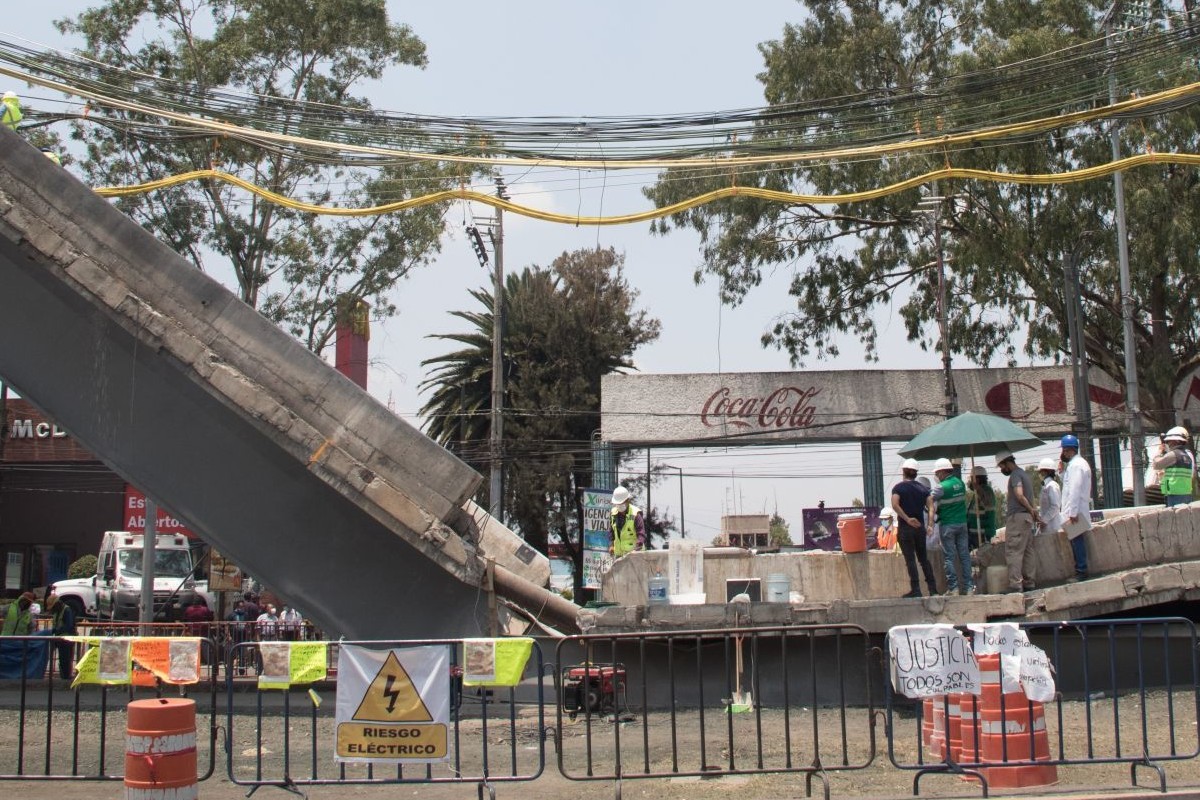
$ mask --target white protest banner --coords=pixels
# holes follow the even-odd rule
[[[912,698],[924,698],[953,692],[980,694],[980,677],[975,655],[964,635],[949,624],[895,626],[888,631],[888,646],[892,686],[899,694]]]
[[[1017,644],[1019,660],[1019,681],[1028,699],[1037,702],[1049,702],[1054,700],[1056,690],[1052,666],[1048,657],[1043,650],[1030,642],[1026,631],[1020,629]]]
[[[1056,691],[1052,665],[1043,650],[1030,642],[1027,632],[1014,623],[994,623],[990,624],[973,624],[969,626],[974,635],[974,648],[977,654],[999,654],[1001,658],[1001,674],[1002,690],[1006,693],[1024,691],[1028,699],[1038,702],[1047,702],[1053,700]]]
[[[450,650],[448,646],[435,645],[377,650],[343,644],[339,649],[336,709],[336,760],[340,762],[372,762],[425,763],[449,760]]]

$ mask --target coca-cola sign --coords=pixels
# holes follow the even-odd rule
[[[724,386],[711,394],[704,404],[700,420],[707,428],[728,425],[742,429],[800,429],[812,426],[816,413],[816,407],[812,400],[822,391],[815,387],[782,386],[764,396],[735,396],[730,387]]]

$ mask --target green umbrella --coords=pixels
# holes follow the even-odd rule
[[[899,455],[920,459],[972,457],[982,455],[991,455],[1004,451],[1014,452],[1043,445],[1042,439],[1008,420],[994,415],[971,412],[966,412],[934,425],[921,432],[899,450]]]
[[[968,457],[972,460],[972,472],[976,455],[994,455],[1003,451],[1014,452],[1043,445],[1042,439],[1006,419],[994,415],[971,412],[965,412],[928,428],[909,441],[899,452],[901,456],[924,459]],[[979,510],[977,504],[975,516],[977,529],[981,527]]]

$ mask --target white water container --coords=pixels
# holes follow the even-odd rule
[[[665,604],[669,604],[669,579],[659,572],[649,580],[648,597],[647,601],[648,605]]]
[[[767,602],[779,602],[786,603],[790,602],[791,585],[789,575],[781,573],[768,574],[765,586],[765,596],[764,600]]]

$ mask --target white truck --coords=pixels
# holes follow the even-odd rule
[[[104,535],[97,561],[97,573],[92,580],[95,591],[95,614],[101,619],[138,620],[142,590],[144,534],[121,531],[108,531]],[[194,568],[187,538],[179,534],[158,534],[155,539],[154,586],[154,608],[156,621],[171,619],[171,606],[181,608],[191,604],[196,596],[196,587],[193,575]]]

